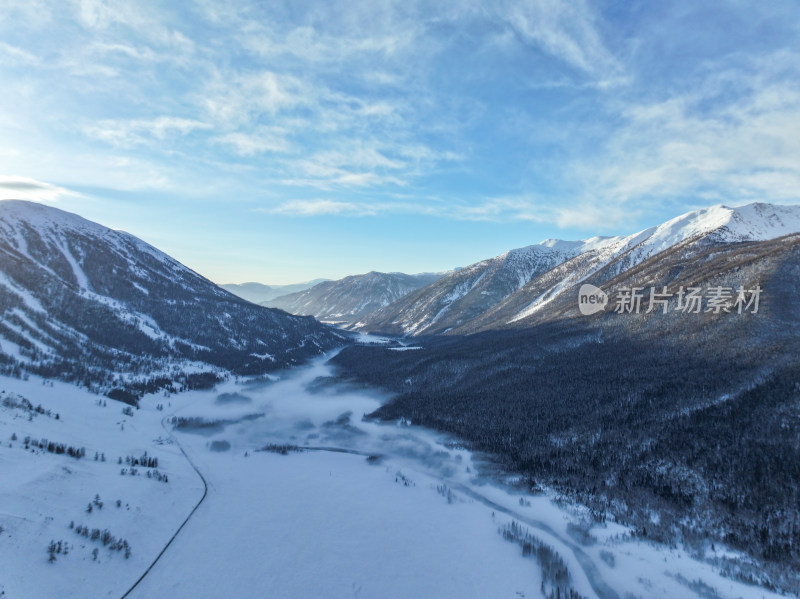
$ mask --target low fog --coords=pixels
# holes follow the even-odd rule
[[[329,354],[307,366],[290,370],[266,381],[227,382],[213,391],[197,394],[197,399],[185,408],[178,411],[178,432],[200,434],[209,437],[209,448],[218,451],[222,441],[230,444],[230,451],[240,452],[257,450],[269,445],[288,445],[315,451],[344,451],[383,458],[425,470],[435,475],[450,478],[460,473],[474,477],[470,454],[444,435],[404,423],[380,423],[363,420],[365,416],[390,399],[389,395],[376,390],[351,387],[335,383]]]

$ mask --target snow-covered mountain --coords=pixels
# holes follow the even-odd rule
[[[598,284],[633,268],[645,261],[683,243],[692,242],[699,248],[728,243],[771,240],[800,231],[800,206],[780,206],[757,203],[737,208],[720,205],[689,212],[659,225],[628,236],[596,237],[580,241],[546,240],[537,245],[512,251],[492,259],[480,262],[459,270],[362,319],[357,326],[360,330],[401,334],[463,333],[502,327],[510,323],[523,322],[565,294],[572,299],[575,286],[602,271]]]
[[[25,201],[7,200],[0,202],[0,361],[3,371],[18,374],[24,371],[81,382],[102,389],[136,378],[140,385],[165,383],[178,371],[205,370],[210,366],[242,373],[263,372],[297,363],[341,343],[340,334],[310,318],[302,318],[251,304],[234,296],[153,247],[127,233],[116,231],[55,208]]]
[[[348,325],[356,322],[366,315],[393,302],[415,290],[439,279],[442,275],[426,273],[411,275],[400,273],[382,273],[373,271],[365,274],[351,276],[335,281],[325,281],[303,291],[284,295],[262,303],[262,305],[279,308],[294,314],[314,316],[323,321],[343,325]]]
[[[684,261],[690,260],[693,254],[714,246],[736,243],[765,241],[800,232],[800,206],[776,206],[760,202],[736,208],[719,205],[686,213],[662,224],[625,237],[608,238],[576,256],[522,289],[482,318],[481,328],[495,328],[507,324],[524,321],[535,314],[547,309],[553,300],[565,296],[572,300],[576,286],[588,280],[599,286],[615,277],[632,272],[642,263],[680,246],[687,246],[691,249],[682,256]]]
[[[548,241],[541,244],[510,251],[502,255],[461,268],[381,309],[368,315],[356,324],[355,328],[367,331],[378,331],[395,334],[433,334],[446,332],[476,317],[524,285],[530,280],[568,259],[581,244],[570,245]]]
[[[235,295],[253,303],[259,304],[276,298],[285,295],[303,291],[329,279],[314,279],[314,280],[302,283],[281,285],[267,285],[256,282],[250,282],[239,284],[222,284],[219,286]]]
[[[778,206],[761,203],[756,203],[737,208],[718,205],[685,213],[664,223],[625,237],[611,237],[586,246],[575,254],[592,252],[602,264],[625,256],[625,260],[620,266],[627,268],[687,240],[704,239],[706,244],[751,241],[762,241],[800,232],[800,206]]]

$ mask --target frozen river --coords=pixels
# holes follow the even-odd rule
[[[529,496],[502,482],[479,476],[475,457],[448,437],[413,425],[372,423],[361,419],[389,398],[375,391],[330,385],[331,367],[322,358],[311,365],[290,371],[269,382],[228,382],[211,391],[186,393],[171,398],[164,424],[207,483],[207,494],[181,532],[129,597],[169,596],[176,599],[206,597],[459,597],[542,597],[566,579],[554,577],[553,564],[544,572],[534,555],[524,556],[520,542],[504,539],[499,530],[515,521],[520,532],[546,547],[546,560],[559,559],[568,571],[569,586],[585,597],[689,597],[693,596],[762,597],[768,593],[720,577],[709,565],[691,559],[683,552],[632,539],[624,527],[614,524],[593,525],[581,508],[555,504],[548,495]],[[260,448],[285,445],[291,449],[284,455]],[[152,409],[161,397],[143,403],[143,409]]]

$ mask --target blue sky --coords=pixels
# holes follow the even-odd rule
[[[633,232],[695,208],[720,203],[800,203],[800,5],[796,0],[630,1],[533,0],[360,2],[194,1],[1,0],[0,27],[0,196],[40,200],[139,236],[217,282],[285,283],[378,270],[414,272],[446,270],[552,237],[570,238]]]

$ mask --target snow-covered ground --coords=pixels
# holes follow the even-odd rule
[[[203,494],[202,483],[176,445],[169,443],[167,431],[161,427],[162,412],[155,410],[132,410],[133,416],[122,414],[124,404],[93,395],[69,384],[44,382],[33,377],[28,381],[0,377],[0,574],[0,596],[4,599],[45,599],[51,597],[120,597],[138,578]],[[138,467],[134,476],[125,458],[145,454],[158,459],[158,472],[167,474],[167,483],[151,477],[156,469]],[[116,539],[129,541],[130,557],[126,559],[123,550],[113,551],[99,539],[91,540],[91,529],[108,530]],[[85,450],[85,456],[79,459],[33,447],[35,441],[43,440]],[[62,541],[62,551],[49,563],[48,544]],[[39,405],[51,415],[26,409],[20,397],[28,398],[35,408]],[[76,528],[86,526],[90,530],[87,538],[77,533]],[[101,507],[93,501],[99,495]],[[98,548],[96,560],[91,552]],[[27,451],[25,437],[30,437]]]
[[[97,398],[65,385],[1,379],[0,386],[60,414],[59,420],[41,414],[30,420],[23,409],[0,407],[0,527],[0,596],[4,599],[62,597],[122,597],[153,561],[183,522],[187,523],[128,598],[280,597],[542,598],[542,573],[536,560],[522,555],[520,545],[504,540],[497,530],[514,520],[560,555],[570,572],[572,588],[587,597],[774,597],[769,592],[720,577],[709,565],[692,560],[687,554],[631,538],[628,530],[617,524],[591,525],[579,508],[557,506],[547,495],[526,496],[501,483],[477,476],[477,458],[444,436],[412,425],[364,423],[361,418],[387,399],[378,393],[327,386],[330,367],[322,361],[284,373],[278,381],[255,384],[228,382],[211,391],[147,397],[133,417],[123,416],[121,403],[96,406]],[[170,476],[167,484],[145,476],[121,476],[116,457],[146,452],[159,458],[159,471]],[[129,541],[132,551],[129,559],[71,531],[69,521],[103,529]],[[25,435],[87,447],[83,459],[23,450]],[[70,553],[49,564],[47,546],[51,539],[69,541]],[[308,447],[307,451],[280,453],[257,450],[269,444]],[[105,505],[87,514],[86,507],[98,493]],[[201,474],[209,492],[189,519],[185,520],[204,495]],[[105,452],[107,462],[94,461],[94,451]],[[172,416],[183,419],[173,431]],[[97,562],[90,552],[99,546]]]

